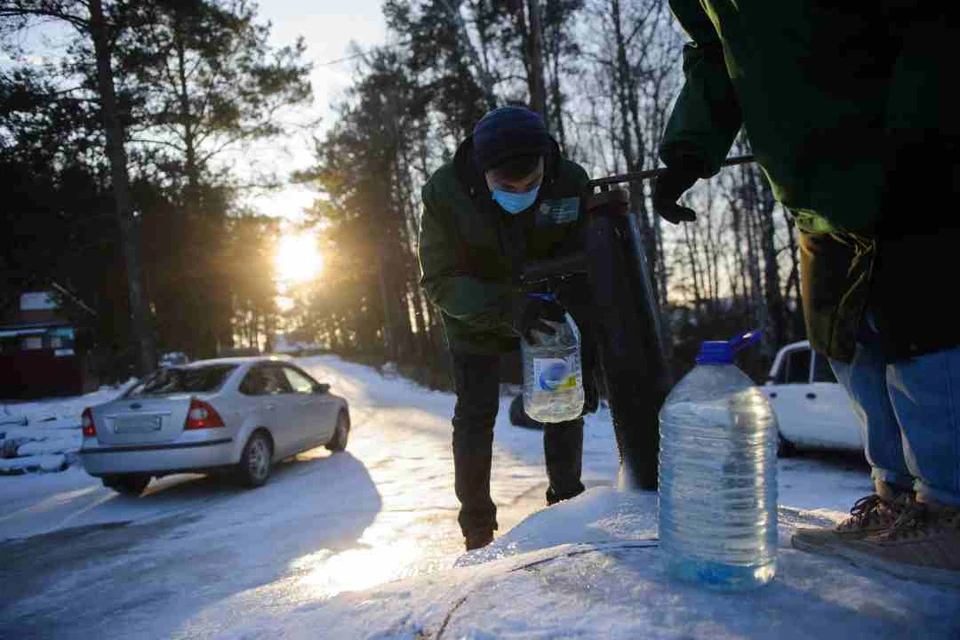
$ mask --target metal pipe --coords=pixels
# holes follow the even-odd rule
[[[590,188],[601,187],[628,182],[640,181],[655,177],[660,175],[666,171],[665,167],[658,168],[620,174],[603,178],[594,179],[589,182]],[[746,155],[742,156],[737,156],[726,159],[721,166],[725,167],[751,163],[756,161],[754,155]]]

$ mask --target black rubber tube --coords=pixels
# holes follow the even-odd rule
[[[593,195],[587,203],[585,244],[589,281],[594,303],[597,344],[620,455],[622,471],[635,488],[654,491],[657,487],[659,434],[658,414],[671,384],[663,348],[659,319],[648,269],[635,226],[629,213],[626,193],[616,190]]]

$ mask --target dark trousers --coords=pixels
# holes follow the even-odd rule
[[[453,353],[452,359],[457,400],[453,420],[453,442],[456,496],[462,505],[458,520],[464,535],[473,531],[491,531],[497,529],[496,508],[490,496],[490,481],[494,424],[499,408],[499,356]],[[546,425],[544,429],[544,448],[549,486],[546,496],[549,505],[573,497],[585,491],[580,479],[582,463],[583,419]]]

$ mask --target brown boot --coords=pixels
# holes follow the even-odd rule
[[[895,498],[885,491],[888,497],[875,494],[859,499],[850,511],[852,515],[833,529],[801,529],[792,536],[791,543],[794,548],[805,551],[824,554],[836,554],[836,545],[845,540],[858,540],[891,528],[912,500],[912,495],[904,494]]]
[[[909,509],[903,512],[893,527],[886,531],[859,539],[847,539],[837,546],[837,554],[861,566],[877,569],[899,577],[922,582],[960,586],[960,508],[944,507],[934,510],[922,503],[914,502]]]

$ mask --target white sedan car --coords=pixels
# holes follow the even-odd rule
[[[194,362],[185,366],[159,369],[113,402],[85,409],[82,416],[83,440],[79,455],[87,472],[103,480],[104,485],[125,494],[140,495],[153,477],[186,472],[232,471],[243,484],[256,487],[266,482],[274,462],[321,445],[335,452],[345,449],[351,426],[347,401],[329,392],[329,385],[318,383],[301,369],[287,361],[271,358],[231,358]]]
[[[788,345],[780,350],[772,366],[767,384],[763,387],[776,413],[779,429],[779,441],[778,454],[788,457],[798,449],[831,449],[863,453],[864,445],[861,422],[845,389],[838,382],[826,358],[812,350],[808,340]]]

